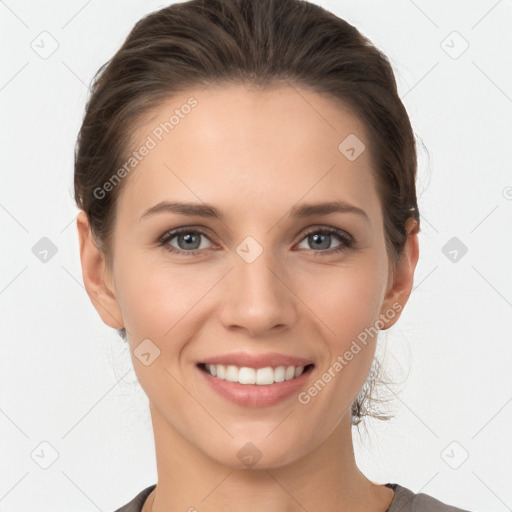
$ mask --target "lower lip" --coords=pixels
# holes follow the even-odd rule
[[[268,407],[276,404],[299,392],[304,387],[312,372],[315,366],[311,366],[307,371],[302,373],[299,377],[286,381],[269,385],[260,385],[242,384],[217,378],[197,367],[198,370],[211,388],[223,397],[237,405],[245,407]]]

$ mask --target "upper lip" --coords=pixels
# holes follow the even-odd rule
[[[210,357],[200,362],[206,364],[212,364],[233,365],[239,367],[248,367],[256,369],[268,367],[288,366],[303,367],[314,363],[311,360],[278,353],[252,354],[241,352],[234,353],[221,355]]]

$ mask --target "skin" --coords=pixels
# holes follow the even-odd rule
[[[404,308],[410,294],[419,253],[416,222],[410,218],[406,227],[409,236],[400,264],[393,273],[386,253],[381,202],[375,185],[368,139],[358,118],[317,93],[285,84],[267,91],[254,91],[241,84],[197,90],[171,98],[136,128],[133,147],[139,147],[157,125],[193,96],[199,103],[130,173],[119,198],[112,250],[112,268],[107,267],[104,255],[94,245],[86,215],[81,211],[77,220],[84,285],[103,322],[116,329],[126,327],[136,375],[150,402],[159,483],[145,504],[144,511],[239,511],[385,511],[392,501],[393,491],[364,477],[355,463],[349,408],[366,380],[375,352],[377,338],[371,338],[358,354],[305,406],[294,396],[264,409],[238,406],[220,397],[201,380],[195,363],[209,356],[238,351],[261,353],[272,351],[308,358],[316,364],[308,383],[313,384],[365,329],[384,319],[380,329],[388,329],[399,319],[400,311],[388,318],[394,304]],[[165,212],[140,221],[144,211],[163,200],[211,203],[225,214],[224,221]],[[203,228],[199,255],[175,254],[156,244],[160,235],[179,227]],[[289,210],[297,204],[322,202],[340,199],[364,209],[369,219],[350,213],[336,213],[300,219],[288,217]],[[313,228],[337,228],[355,237],[358,243],[339,253],[319,254],[344,243],[334,235],[318,248],[307,234]],[[350,162],[337,147],[350,134],[356,134],[368,148],[355,160]],[[132,352],[147,337],[160,349],[160,355],[147,367]],[[264,251],[250,264],[235,251],[247,236],[252,236]],[[248,468],[236,454],[249,441],[262,453],[256,465]],[[166,246],[191,252],[175,236]]]

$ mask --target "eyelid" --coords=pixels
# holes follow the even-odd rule
[[[301,240],[310,234],[318,232],[326,232],[339,235],[337,236],[342,236],[347,239],[353,242],[356,241],[354,237],[344,229],[329,226],[317,225],[309,229],[309,227],[303,234]]]

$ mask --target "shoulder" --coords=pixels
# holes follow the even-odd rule
[[[469,511],[446,504],[438,500],[433,497],[423,493],[415,493],[409,489],[398,484],[395,483],[391,484],[386,485],[394,490],[395,495],[390,506],[386,512],[471,512]]]
[[[157,486],[154,484],[143,490],[128,503],[115,511],[116,512],[140,512],[145,501],[149,495],[153,490]]]
[[[471,512],[444,503],[426,494],[422,493],[416,494],[409,489],[398,484],[394,483],[386,485],[394,490],[394,497],[390,506],[386,512]],[[143,490],[138,494],[128,503],[114,512],[140,512],[146,499],[156,486],[156,483]]]

